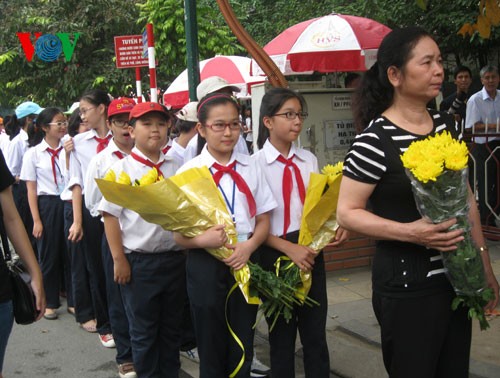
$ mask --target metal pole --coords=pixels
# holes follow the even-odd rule
[[[155,50],[154,43],[154,39],[153,26],[150,22],[146,26],[147,31],[148,45],[148,60],[149,64],[150,86],[150,93],[151,97],[150,102],[158,102],[157,90],[156,73]]]
[[[185,14],[185,28],[186,38],[187,60],[188,81],[189,87],[189,95],[190,101],[197,101],[196,88],[200,81],[199,63],[198,40],[198,35],[196,11],[196,0],[184,0]]]
[[[136,81],[137,103],[141,103],[142,101],[142,93],[141,76],[140,67],[136,67],[135,69]]]

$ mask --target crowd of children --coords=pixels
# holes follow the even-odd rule
[[[289,323],[280,318],[270,336],[272,377],[294,377],[295,340],[298,329],[303,346],[306,377],[328,377],[330,368],[325,332],[327,299],[323,255],[296,243],[309,173],[318,171],[317,160],[312,154],[295,146],[307,113],[306,103],[300,94],[288,89],[271,89],[262,100],[259,130],[259,151],[251,156],[245,138],[252,130],[250,112],[241,110],[232,88],[222,78],[214,77],[203,81],[198,88],[199,102],[189,103],[174,115],[160,104],[148,102],[137,103],[127,98],[111,99],[104,91],[92,90],[82,95],[77,109],[68,122],[64,113],[53,107],[43,108],[32,102],[20,104],[13,119],[16,128],[8,128],[10,139],[3,151],[15,182],[14,196],[28,233],[33,239],[42,273],[47,302],[44,317],[50,320],[57,319],[61,292],[66,294],[69,311],[84,330],[97,333],[102,345],[115,348],[119,377],[178,377],[180,367],[179,350],[200,360],[200,377],[266,377],[271,372],[255,358],[253,345],[254,329],[258,306],[247,303],[239,291],[232,293],[226,306],[226,296],[235,282],[230,269],[240,269],[250,260],[273,272],[276,258],[286,255],[303,270],[312,271],[313,285],[309,295],[321,305],[313,308],[297,308]],[[235,223],[238,239],[229,258],[219,261],[204,250],[225,245],[227,238],[223,225],[218,225],[195,237],[189,238],[147,222],[134,212],[103,199],[94,179],[104,177],[108,170],[127,173],[133,182],[154,168],[165,178],[195,167],[208,167]],[[241,342],[239,346],[228,330],[227,320]],[[340,244],[347,236],[339,231],[334,244]]]

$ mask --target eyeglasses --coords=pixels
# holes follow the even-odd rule
[[[227,123],[221,122],[217,122],[210,125],[204,125],[210,128],[215,132],[221,132],[225,131],[226,128],[229,127],[229,129],[233,131],[242,129],[241,128],[241,123],[238,121],[234,121]]]
[[[273,116],[284,116],[288,119],[291,120],[295,120],[297,116],[302,120],[304,120],[308,117],[308,113],[303,111],[299,112],[292,111],[288,111],[288,112],[276,114]]]
[[[91,107],[86,109],[82,108],[80,109],[80,113],[81,115],[85,115],[89,110],[95,109],[95,107]]]
[[[61,121],[59,122],[52,122],[47,124],[50,125],[54,125],[58,127],[59,128],[67,127],[68,126],[68,122],[66,121]]]
[[[123,128],[129,125],[128,121],[124,120],[119,120],[115,119],[110,122],[117,127],[122,128]]]

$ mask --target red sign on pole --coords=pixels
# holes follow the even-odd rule
[[[128,36],[118,36],[114,37],[115,50],[116,60],[116,64],[117,68],[125,68],[144,67],[148,67],[148,58],[144,58],[143,53],[143,46],[142,35],[130,35]]]

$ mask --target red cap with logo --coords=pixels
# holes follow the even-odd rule
[[[158,112],[163,114],[167,120],[171,117],[167,111],[166,111],[165,107],[158,103],[154,102],[143,102],[135,105],[131,112],[130,111],[129,120],[131,120],[134,118],[138,118],[148,113],[154,112]]]
[[[135,105],[135,103],[133,99],[125,97],[121,97],[112,101],[108,107],[108,118],[118,114],[122,114],[124,113],[126,114],[131,112]]]

